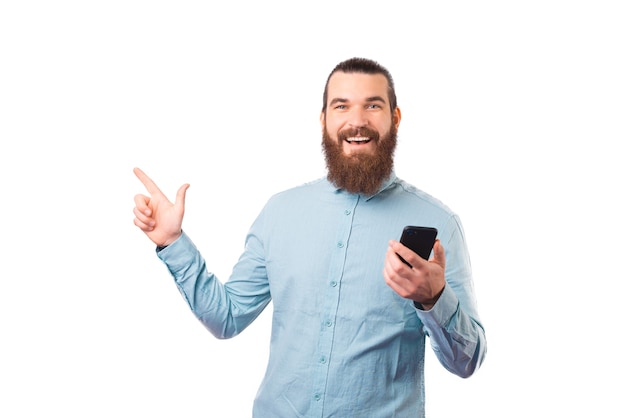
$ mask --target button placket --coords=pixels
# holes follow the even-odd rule
[[[359,201],[359,196],[345,196],[349,199],[345,202],[351,206],[343,209],[341,213],[343,219],[340,224],[337,233],[334,250],[331,256],[329,268],[329,282],[324,299],[323,313],[317,353],[317,365],[319,369],[313,380],[313,396],[312,411],[314,416],[321,415],[323,408],[323,399],[326,387],[329,365],[332,358],[332,348],[334,336],[335,322],[339,304],[339,296],[341,288],[341,282],[345,265],[345,259],[348,241],[352,228],[354,209]]]

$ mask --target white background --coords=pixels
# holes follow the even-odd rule
[[[325,78],[337,62],[353,56],[373,57],[393,72],[402,113],[396,169],[399,176],[443,200],[462,217],[471,253],[480,312],[488,337],[488,356],[481,370],[464,380],[447,373],[430,353],[427,359],[427,410],[429,417],[623,416],[624,320],[624,156],[626,103],[625,14],[620,1],[523,1],[426,2],[353,0],[308,2],[67,1],[4,1],[0,6],[0,159],[2,268],[0,287],[0,415],[4,417],[137,417],[162,416],[248,417],[267,360],[270,310],[235,340],[216,341],[191,314],[149,241],[132,223],[133,195],[144,191],[131,168],[141,166],[173,200],[179,185],[189,182],[185,228],[208,260],[210,268],[224,281],[240,253],[247,229],[270,194],[324,175],[318,120]]]

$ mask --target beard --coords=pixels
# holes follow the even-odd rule
[[[397,129],[392,123],[389,133],[382,138],[377,131],[370,128],[349,129],[338,133],[337,140],[333,140],[324,126],[323,131],[323,139],[322,143],[328,172],[328,180],[338,187],[352,193],[370,196],[378,192],[383,182],[388,179],[393,169],[393,160],[397,142]],[[359,134],[370,138],[376,145],[374,154],[364,153],[356,153],[349,155],[345,155],[343,149],[343,143],[346,138]]]

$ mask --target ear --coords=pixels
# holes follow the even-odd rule
[[[323,110],[320,114],[320,123],[323,130],[325,126],[325,113]]]
[[[401,118],[401,112],[399,106],[398,108],[397,106],[392,115],[393,124],[395,125],[396,129],[398,129],[400,124]]]

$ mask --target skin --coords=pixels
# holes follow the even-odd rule
[[[388,133],[393,123],[398,128],[401,118],[400,108],[392,110],[389,104],[386,78],[379,74],[369,74],[336,72],[328,82],[328,100],[326,114],[322,113],[320,119],[323,128],[327,129],[332,139],[337,140],[339,131],[367,126],[379,131],[381,139]],[[385,259],[383,273],[386,283],[400,296],[420,303],[425,311],[433,307],[445,287],[445,251],[438,239],[434,245],[433,256],[430,260],[425,260],[396,240],[390,240]],[[135,195],[134,223],[156,246],[166,246],[177,240],[182,233],[182,225],[185,209],[185,197],[190,184],[184,184],[178,189],[175,201],[171,202],[151,179],[140,168],[134,168],[134,173],[146,188],[148,195],[140,194]],[[343,150],[346,155],[352,155],[356,153],[376,153],[377,144],[373,141],[365,143],[350,143],[344,141]],[[400,260],[397,254],[401,255],[412,267],[408,266]]]
[[[320,118],[322,128],[326,128],[331,138],[338,141],[337,133],[343,130],[368,126],[377,130],[382,139],[388,134],[392,123],[398,128],[401,120],[401,113],[399,108],[392,110],[389,103],[387,79],[381,74],[370,74],[337,72],[331,76],[328,85],[328,98],[326,114],[322,112]],[[386,283],[400,296],[420,303],[425,311],[431,309],[442,292],[445,285],[445,251],[439,240],[435,243],[432,260],[425,260],[396,240],[390,240],[386,255],[383,273]],[[356,153],[376,153],[376,142],[350,144],[344,140],[342,149],[347,156]],[[397,255],[398,253],[411,264],[412,268],[401,262]]]
[[[323,128],[325,127],[332,139],[337,140],[337,133],[342,130],[367,126],[376,130],[380,133],[381,137],[389,133],[390,123],[394,123],[398,128],[401,118],[401,113],[399,107],[392,111],[388,100],[386,78],[380,74],[372,75],[368,74],[336,72],[331,77],[328,83],[328,98],[326,114],[321,113],[320,120]],[[361,152],[373,154],[377,151],[375,142],[349,144],[344,141],[343,146],[344,154],[349,155]]]
[[[134,173],[145,187],[150,195],[137,194],[134,199],[135,205],[133,212],[135,216],[134,224],[146,234],[150,240],[158,246],[165,246],[171,244],[182,235],[182,223],[184,215],[186,190],[189,188],[189,184],[182,185],[177,192],[175,202],[171,202],[167,198],[152,180],[139,168],[134,168]]]

